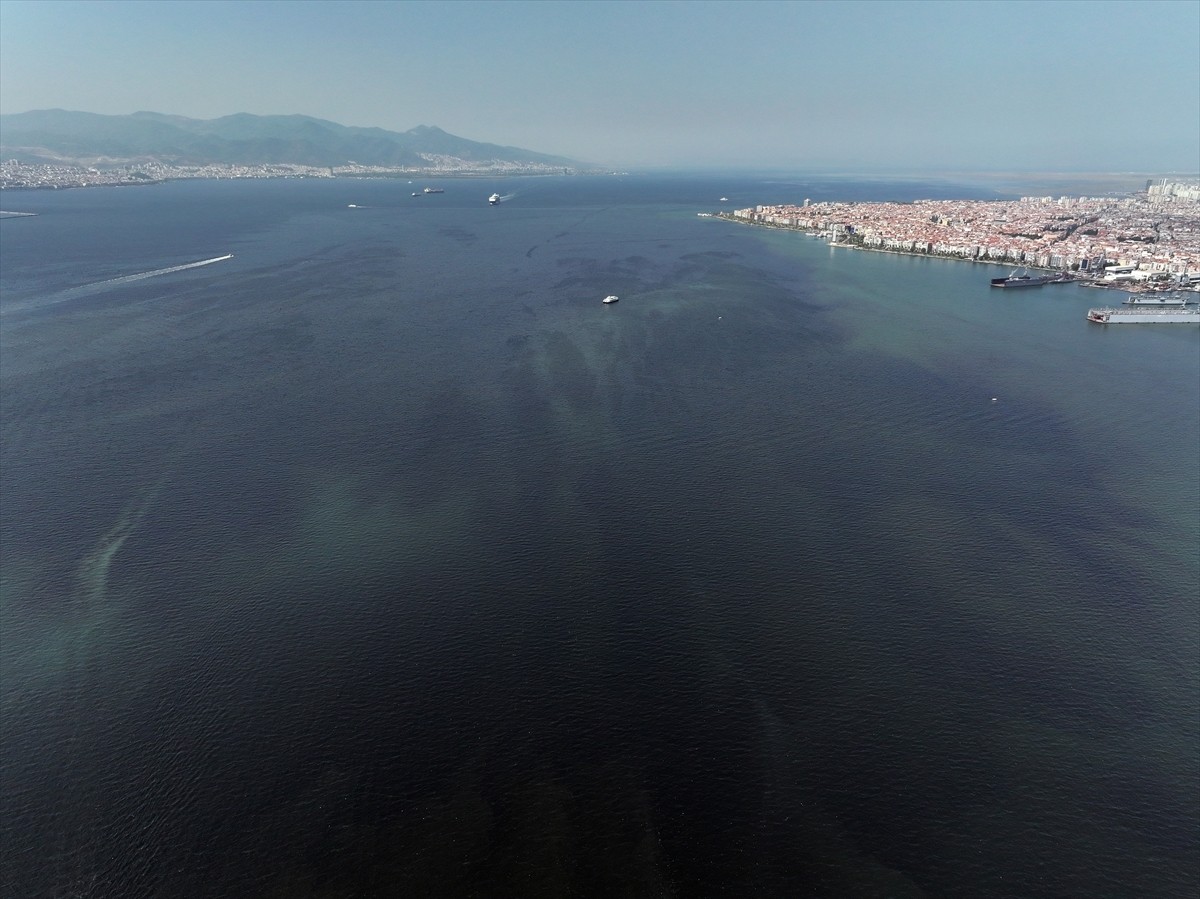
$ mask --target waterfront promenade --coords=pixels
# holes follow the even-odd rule
[[[716,213],[718,218],[815,234],[835,245],[1073,272],[1107,285],[1133,288],[1170,287],[1200,283],[1200,191],[1193,184],[1156,184],[1137,194],[1122,198],[1028,197],[1013,201],[924,200],[911,203],[805,203],[801,205],[765,205]]]

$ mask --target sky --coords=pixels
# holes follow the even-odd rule
[[[647,167],[886,171],[1200,172],[1200,0],[1005,0],[809,2],[553,2],[216,2],[54,2],[50,0],[0,0],[0,113],[57,107],[113,115],[146,110],[206,119],[236,113],[311,115],[344,124],[403,131],[425,123],[465,137],[621,168]]]

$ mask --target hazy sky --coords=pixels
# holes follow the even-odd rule
[[[1117,2],[627,2],[78,2],[0,0],[0,112],[54,107],[112,114],[149,110],[207,119],[233,113],[302,113],[343,123],[402,131],[422,123],[436,125],[457,135],[617,166],[710,166],[878,169],[920,168],[1088,171],[1197,171],[1200,167],[1200,0]]]

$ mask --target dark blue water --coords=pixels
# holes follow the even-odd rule
[[[0,688],[3,733],[2,894],[17,896],[1186,896],[1200,889],[1200,336],[1195,328],[1089,326],[1083,313],[1107,297],[1070,286],[997,297],[986,266],[831,249],[810,238],[696,217],[723,204],[994,195],[969,184],[701,176],[445,181],[445,195],[410,197],[427,182],[249,182],[6,194],[5,207],[40,214],[1,223]],[[231,253],[232,260],[152,274]]]

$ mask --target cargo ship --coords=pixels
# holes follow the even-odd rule
[[[1100,308],[1090,309],[1087,314],[1088,321],[1104,324],[1145,323],[1161,323],[1200,324],[1200,307],[1185,307],[1143,308]]]
[[[444,189],[428,187],[425,187],[423,191],[424,194],[440,194],[445,192]]]

